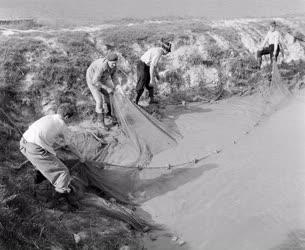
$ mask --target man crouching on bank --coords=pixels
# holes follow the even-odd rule
[[[72,132],[67,126],[65,122],[70,122],[71,118],[74,114],[74,110],[70,104],[62,104],[58,109],[56,114],[47,115],[39,119],[32,124],[23,135],[20,142],[20,150],[25,157],[31,162],[37,171],[38,171],[54,186],[58,196],[62,196],[66,198],[69,203],[74,207],[78,207],[75,198],[77,197],[71,187],[71,178],[69,170],[61,160],[56,156],[56,152],[55,150],[61,147],[68,146],[72,149],[73,147],[69,144]]]

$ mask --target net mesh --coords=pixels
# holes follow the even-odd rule
[[[277,63],[273,63],[272,70],[272,77],[269,86],[265,86],[265,91],[263,95],[264,99],[264,109],[262,113],[262,117],[269,117],[270,115],[289,102],[293,96],[292,92],[289,90],[288,86],[284,83],[279,71]]]
[[[118,140],[114,140],[107,144],[103,139],[99,138],[92,133],[85,131],[76,131],[72,137],[71,143],[72,147],[76,149],[78,157],[87,162],[104,163],[125,165],[126,166],[139,166],[143,167],[147,166],[153,156],[167,149],[176,145],[181,137],[181,135],[168,127],[150,115],[144,110],[130,101],[123,93],[117,92],[113,95],[112,101],[113,109],[120,125],[120,134],[116,135]]]
[[[113,107],[116,116],[118,120],[122,130],[125,135],[132,143],[138,154],[137,164],[147,165],[153,156],[171,147],[175,146],[181,137],[181,135],[174,130],[168,128],[162,123],[152,116],[150,115],[144,110],[130,101],[123,93],[119,92],[115,92],[112,99]]]
[[[86,131],[75,131],[71,139],[71,146],[76,155],[72,155],[72,158],[78,158],[85,162],[84,168],[82,170],[81,179],[86,179],[93,186],[101,190],[122,203],[131,203],[130,195],[135,191],[134,182],[138,174],[136,170],[127,167],[147,167],[152,157],[160,152],[176,145],[182,136],[150,115],[141,108],[134,104],[121,92],[116,92],[113,96],[112,101],[113,109],[120,125],[120,133],[116,136],[118,140],[113,140],[109,143],[105,143],[104,138],[97,137],[94,133]],[[116,169],[110,168],[112,164],[119,164],[124,168]],[[61,158],[68,159],[69,153],[65,155],[61,151]]]
[[[153,156],[177,144],[182,137],[177,132],[169,128],[151,116],[141,108],[134,104],[122,93],[116,92],[112,99],[113,109],[120,125],[120,129],[121,133],[118,137],[118,141],[114,141],[108,144],[105,144],[93,135],[87,132],[81,132],[75,133],[73,140],[73,145],[78,151],[78,155],[87,162],[85,174],[92,184],[100,189],[105,191],[111,196],[123,202],[127,203],[135,192],[135,182],[139,181],[137,170],[131,170],[127,168],[115,169],[106,166],[103,171],[104,163],[117,164],[136,167],[138,165],[147,166]],[[248,117],[248,129],[254,129],[253,125],[266,119],[274,112],[289,101],[293,95],[281,78],[277,64],[274,62],[272,70],[272,79],[263,81],[260,90],[255,94],[246,102],[242,99],[238,100],[232,105],[231,109],[237,109],[231,114],[233,119],[235,119],[237,110]],[[200,152],[204,154],[207,152]]]

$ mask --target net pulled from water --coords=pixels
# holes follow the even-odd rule
[[[91,208],[96,210],[97,213],[122,221],[130,225],[134,229],[141,232],[145,232],[151,230],[162,229],[162,227],[150,222],[141,215],[139,215],[135,209],[136,204],[130,203],[125,200],[123,196],[113,197],[112,193],[116,186],[118,186],[124,189],[123,185],[117,185],[113,181],[111,186],[107,188],[107,183],[99,183],[99,173],[95,177],[94,174],[98,169],[84,163],[78,163],[79,168],[72,170],[74,178],[72,179],[71,184],[73,187],[79,198],[78,201],[82,208],[87,210]],[[107,196],[111,197],[111,199],[107,199],[101,195],[101,192],[106,193],[106,197]],[[106,176],[109,177],[106,170]],[[117,189],[119,193],[120,192],[118,187]]]
[[[83,182],[88,184],[87,187],[93,187],[101,191],[109,198],[113,198],[122,204],[132,205],[136,205],[131,198],[135,190],[135,179],[137,179],[138,171],[127,167],[146,166],[150,161],[152,156],[160,152],[176,145],[181,137],[178,133],[170,129],[136,105],[131,102],[123,93],[118,91],[114,94],[112,99],[113,109],[120,125],[120,133],[115,140],[108,141],[100,135],[98,136],[91,132],[84,130],[78,130],[74,131],[71,141],[71,146],[74,150],[72,157],[80,159],[85,163],[76,165],[79,175],[79,179]],[[120,164],[124,168],[116,169],[110,168],[114,164]],[[69,158],[66,153],[62,158]],[[102,202],[105,206],[106,202]],[[108,213],[111,209],[107,209]]]
[[[144,164],[148,162],[153,155],[176,145],[180,137],[176,132],[168,129],[161,123],[152,117],[139,107],[130,102],[122,93],[116,92],[113,97],[112,101],[114,110],[122,131],[122,138],[117,141],[113,141],[106,144],[101,140],[89,133],[83,132],[76,133],[74,140],[74,146],[78,148],[79,154],[86,163],[82,168],[82,172],[81,179],[87,181],[89,186],[92,186],[105,193],[108,197],[112,197],[122,204],[118,208],[101,197],[86,196],[83,205],[99,207],[101,212],[122,220],[130,224],[134,223],[139,228],[143,227],[139,226],[143,221],[137,225],[136,215],[122,210],[122,205],[128,205],[133,204],[133,196],[135,192],[135,180],[137,180],[137,171],[127,169],[104,169],[104,163],[115,163],[126,164],[126,166],[131,166],[139,163]],[[252,129],[252,125],[264,119],[269,116],[289,100],[292,95],[290,91],[281,78],[277,65],[274,63],[272,71],[272,78],[270,82],[266,80],[262,82],[261,91],[257,92],[247,103],[244,99],[236,100],[232,116],[238,111],[246,115],[249,120],[249,129]],[[90,164],[94,162],[98,164]]]
[[[264,91],[262,94],[264,98],[265,103],[263,113],[262,111],[262,116],[267,117],[271,115],[276,111],[283,106],[287,104],[288,100],[289,102],[293,96],[293,94],[285,83],[281,77],[278,67],[277,63],[273,63],[272,67],[271,78],[270,84],[264,87]]]
[[[113,96],[112,101],[114,111],[117,118],[119,122],[121,128],[125,135],[133,144],[138,154],[137,162],[145,166],[149,162],[153,155],[155,155],[171,147],[176,146],[178,142],[181,138],[181,135],[174,130],[169,128],[152,116],[140,107],[132,102],[120,91],[116,91]]]
[[[122,92],[116,91],[111,99],[114,112],[119,124],[119,134],[115,135],[116,140],[106,142],[103,138],[99,138],[92,133],[88,133],[88,131],[75,131],[75,132],[71,139],[71,146],[76,149],[78,155],[83,161],[99,163],[106,166],[110,166],[114,164],[119,164],[127,167],[136,166],[146,167],[153,156],[169,148],[176,146],[181,138],[182,138],[180,134],[159,121],[144,110],[130,101]]]
[[[81,200],[81,203],[87,207],[89,207],[98,208],[100,213],[107,216],[111,217],[115,219],[123,221],[128,224],[132,226],[135,230],[142,232],[146,232],[150,230],[159,230],[163,228],[161,226],[150,223],[135,213],[135,212],[128,208],[117,203],[112,203],[98,196],[91,194],[88,193],[86,197],[85,198]]]

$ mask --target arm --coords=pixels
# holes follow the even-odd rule
[[[287,48],[287,47],[283,45],[285,45],[283,42],[282,36],[280,34],[279,38],[279,42],[280,50],[283,58],[284,56],[284,47],[285,47],[286,50]]]
[[[108,92],[110,91],[111,93],[112,89],[104,85],[100,80],[102,75],[106,69],[104,65],[102,65],[97,69],[96,69],[92,78],[92,84],[97,87],[100,87]]]
[[[81,160],[81,162],[85,162],[84,161],[82,154],[79,151],[73,144],[72,142],[74,141],[72,139],[73,135],[73,131],[68,128],[64,122],[62,125],[60,137],[62,137],[63,140],[60,147],[58,149],[60,148],[67,147],[70,152],[71,152]]]
[[[97,70],[96,70],[93,75],[92,80],[92,84],[97,87],[102,85],[101,81],[100,80],[101,76],[103,72],[103,69],[101,68]]]
[[[155,66],[155,71],[154,72],[155,76],[158,81],[160,80],[160,76]]]
[[[281,39],[280,34],[278,31],[277,39],[275,40],[274,49],[273,56],[274,58],[278,49],[279,44],[281,48],[282,47],[280,41]]]
[[[150,68],[150,83],[153,84],[154,82],[154,78],[156,70],[156,67],[161,57],[161,53],[160,53],[154,57],[151,63]],[[158,73],[157,74],[159,77]]]
[[[117,72],[116,71],[112,73],[111,76],[111,78],[115,89],[119,84],[120,86],[120,82],[119,81]]]

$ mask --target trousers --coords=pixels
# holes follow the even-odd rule
[[[54,186],[56,191],[60,193],[65,193],[70,192],[69,186],[71,179],[69,171],[65,164],[59,160],[56,156],[47,151],[38,145],[28,142],[27,142],[23,137],[20,142],[20,151],[47,180]]]

